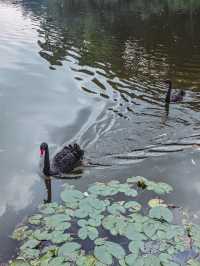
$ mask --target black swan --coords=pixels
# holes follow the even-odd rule
[[[185,96],[185,91],[182,89],[181,89],[176,93],[178,94],[171,95],[172,87],[172,81],[170,80],[165,80],[164,82],[168,85],[168,89],[165,100],[166,103],[170,103],[170,102],[174,103],[182,101],[184,96]]]
[[[81,160],[83,159],[84,152],[80,147],[78,144],[70,145],[66,146],[59,152],[54,156],[51,163],[50,162],[49,155],[49,151],[48,144],[43,142],[40,146],[40,155],[42,158],[42,171],[44,175],[49,176],[59,176],[65,173],[69,173],[71,171],[76,167],[81,164]]]

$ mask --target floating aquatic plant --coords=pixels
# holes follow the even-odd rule
[[[172,187],[166,183],[158,182],[154,182],[142,177],[130,177],[124,184],[117,181],[111,181],[107,183],[96,183],[91,185],[86,192],[82,192],[67,184],[61,194],[62,204],[55,203],[43,204],[39,206],[38,213],[28,218],[26,225],[18,227],[14,232],[12,236],[15,240],[22,241],[19,250],[18,257],[9,264],[12,266],[59,266],[63,265],[92,266],[118,265],[125,266],[178,266],[176,257],[187,249],[191,249],[191,244],[197,255],[200,250],[200,226],[196,225],[180,225],[173,224],[174,219],[174,215],[168,206],[160,196],[172,191]],[[136,197],[141,193],[148,193],[148,191],[155,193],[154,197],[146,203],[139,201]],[[191,258],[185,263],[189,266],[199,266],[199,262],[198,258]],[[159,195],[158,199],[155,195]]]

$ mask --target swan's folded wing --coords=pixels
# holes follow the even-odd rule
[[[80,149],[80,148],[78,145],[74,144],[74,146],[70,145],[65,147],[58,153],[56,155],[53,160],[53,168],[59,170],[59,172],[65,173],[69,172],[79,165],[84,153],[84,151]]]

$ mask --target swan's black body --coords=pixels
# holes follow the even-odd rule
[[[182,101],[184,96],[185,96],[185,91],[182,89],[179,90],[177,94],[171,95],[172,87],[172,81],[170,80],[165,80],[167,81],[163,81],[167,84],[168,84],[169,87],[166,95],[165,102],[169,104],[171,102],[175,103],[178,102]]]
[[[43,158],[43,170],[42,168],[43,173],[47,176],[57,176],[65,173],[69,173],[71,171],[77,166],[80,164],[84,154],[84,152],[80,147],[78,144],[70,145],[64,147],[61,151],[56,154],[52,160],[52,163],[50,163],[49,155],[49,151],[47,143],[42,143],[40,146],[41,155]]]

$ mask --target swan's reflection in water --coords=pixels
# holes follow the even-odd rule
[[[44,199],[44,203],[51,203],[52,201],[52,177],[50,176],[46,176],[44,177],[43,177],[45,185],[46,191],[46,199]],[[59,177],[53,178],[57,179],[64,180],[69,180],[80,179],[83,175],[83,170],[82,168],[78,168],[74,170],[69,174],[63,175]]]
[[[47,193],[47,197],[48,198],[44,199],[44,203],[51,203],[52,199],[52,191],[51,187],[52,189],[51,184],[51,179],[52,178],[48,177],[44,179],[46,189]]]

